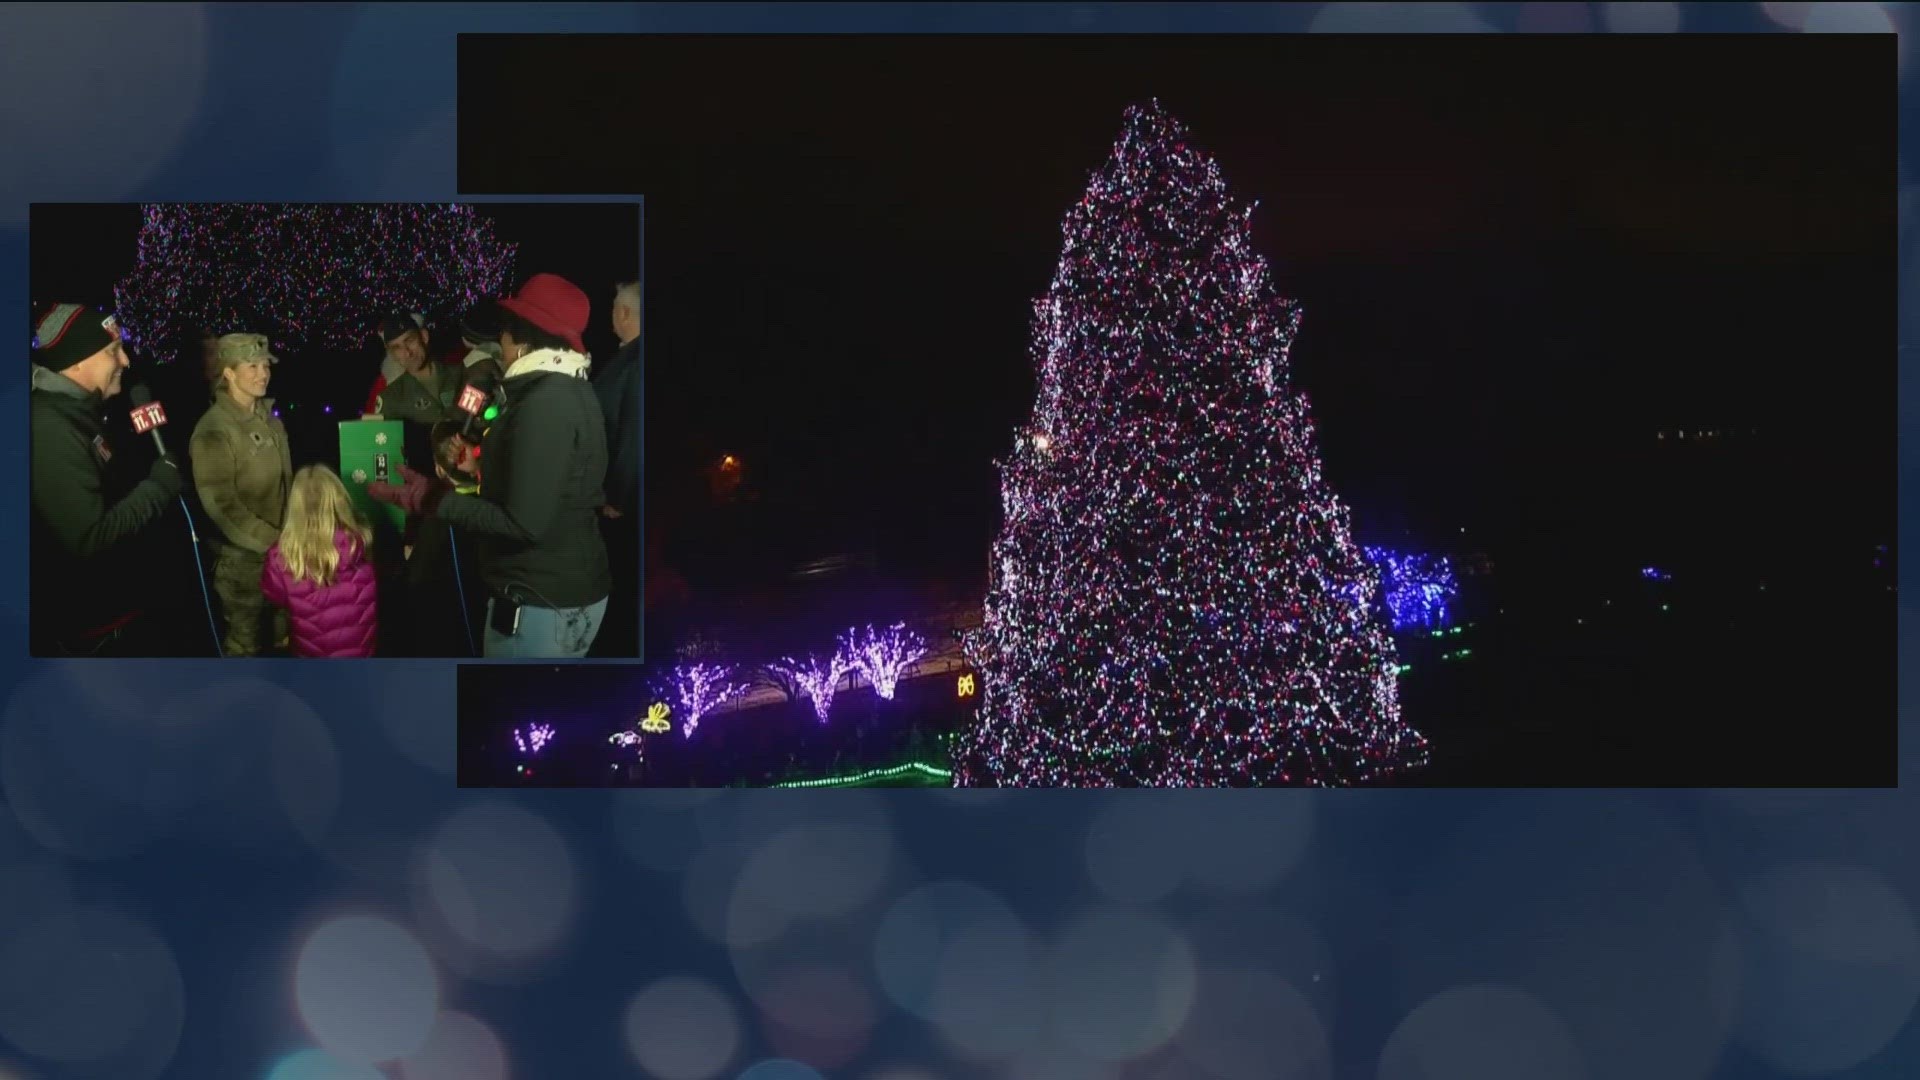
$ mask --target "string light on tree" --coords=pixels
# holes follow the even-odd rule
[[[1038,381],[1034,414],[1000,466],[1004,520],[989,561],[993,572],[981,628],[962,639],[971,666],[981,674],[981,705],[955,742],[955,783],[965,786],[1208,786],[1358,783],[1425,763],[1427,742],[1399,717],[1395,648],[1379,606],[1380,576],[1351,539],[1347,512],[1324,481],[1306,401],[1290,384],[1286,359],[1300,319],[1297,305],[1276,295],[1250,234],[1253,207],[1230,200],[1217,163],[1190,145],[1184,129],[1156,104],[1128,110],[1119,142],[1065,219],[1061,253],[1050,289],[1035,305],[1032,351]]]
[[[524,756],[537,756],[541,751],[554,738],[554,728],[548,724],[532,724],[523,729],[516,729],[513,735],[519,753]]]
[[[826,723],[837,685],[842,678],[856,668],[853,659],[844,648],[829,656],[813,655],[802,661],[787,657],[771,667],[792,682],[799,692],[808,695],[819,722]]]
[[[1447,624],[1449,606],[1457,595],[1458,587],[1452,567],[1444,557],[1397,553],[1381,547],[1366,547],[1363,552],[1381,572],[1383,597],[1395,630],[1436,627]]]
[[[454,315],[506,290],[512,271],[516,245],[496,239],[492,223],[469,206],[440,204],[317,204],[199,203],[144,205],[134,271],[115,287],[116,312],[130,344],[153,350],[189,340],[203,331],[222,333],[245,329],[267,334],[275,351],[359,352],[371,346],[373,321],[394,310]]]
[[[850,631],[842,639],[841,650],[882,699],[892,700],[898,680],[907,667],[927,653],[925,640],[906,628],[903,622],[882,628],[868,627]]]
[[[682,708],[684,736],[691,737],[702,717],[719,705],[732,700],[747,692],[749,686],[729,682],[730,669],[724,665],[697,662],[679,665],[675,668],[672,677],[673,689]]]

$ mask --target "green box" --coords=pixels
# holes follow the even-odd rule
[[[339,473],[356,505],[369,523],[389,522],[396,528],[404,527],[405,513],[401,508],[370,498],[365,485],[384,476],[387,482],[397,485],[402,483],[401,465],[403,460],[404,422],[395,420],[363,420],[340,421],[340,452]]]

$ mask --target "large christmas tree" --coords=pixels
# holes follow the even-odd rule
[[[955,782],[971,786],[1227,786],[1355,783],[1426,763],[1426,741],[1399,717],[1395,652],[1378,599],[1379,576],[1350,537],[1346,511],[1323,479],[1306,401],[1288,385],[1286,362],[1300,310],[1275,294],[1249,236],[1252,206],[1231,200],[1214,160],[1190,146],[1183,128],[1157,104],[1129,109],[1120,139],[1064,223],[1065,244],[1049,292],[1037,302],[1033,349],[1038,378],[1036,409],[1001,466],[1005,524],[992,549],[984,625],[965,645],[983,676],[983,703],[955,744]]]
[[[268,335],[275,349],[353,351],[370,345],[378,318],[395,311],[456,315],[507,288],[516,245],[495,239],[492,222],[469,206],[442,204],[208,204],[144,205],[136,267],[116,288],[116,315],[125,335],[136,347],[159,348],[203,332],[255,331]]]

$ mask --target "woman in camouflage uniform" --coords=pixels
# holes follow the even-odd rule
[[[213,404],[195,428],[190,445],[193,476],[202,505],[225,538],[215,563],[214,584],[226,623],[223,651],[226,656],[255,656],[286,637],[285,610],[270,606],[260,591],[265,555],[280,534],[292,472],[285,428],[272,412],[272,400],[265,397],[274,358],[263,335],[239,333],[220,337],[213,374]]]

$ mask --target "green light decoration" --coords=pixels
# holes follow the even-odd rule
[[[1404,674],[1412,670],[1413,665],[1409,664],[1401,664],[1396,669],[1396,674]]]
[[[951,781],[952,773],[948,770],[918,762],[910,762],[905,764],[881,769],[874,769],[854,775],[785,782],[772,785],[777,788],[808,788],[854,786],[874,780],[891,779],[915,772],[932,779]]]
[[[498,418],[499,412],[498,407],[489,405],[482,415],[483,419],[490,422]]]

